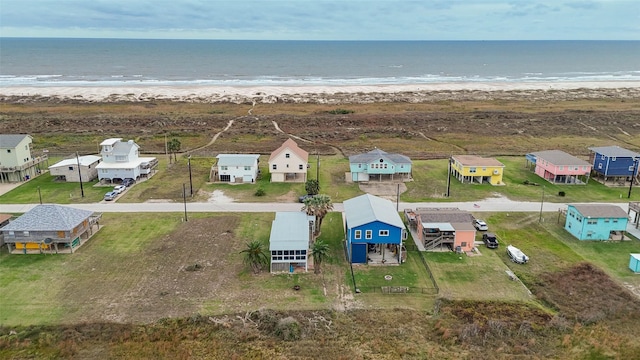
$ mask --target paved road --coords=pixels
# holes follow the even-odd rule
[[[542,207],[542,212],[556,212],[560,209],[566,209],[567,203],[537,202],[530,202],[514,201],[504,198],[491,198],[480,201],[472,202],[445,202],[401,203],[397,205],[399,211],[421,207],[431,208],[446,207],[453,207],[477,213],[482,212],[540,212]],[[288,211],[300,211],[303,204],[295,203],[226,203],[209,202],[205,203],[186,203],[187,212],[265,212]],[[145,212],[174,212],[181,213],[185,211],[184,203],[161,202],[157,203],[120,203],[116,202],[108,203],[103,202],[87,204],[68,204],[76,208],[105,213],[114,212],[130,213]],[[0,213],[24,213],[38,204],[0,204]],[[640,230],[630,223],[626,231],[640,239]],[[609,204],[619,206],[628,213],[628,202]],[[334,203],[334,211],[343,212],[343,203]]]

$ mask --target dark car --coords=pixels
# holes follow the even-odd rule
[[[498,242],[496,235],[492,233],[484,233],[482,237],[482,239],[487,248],[494,249],[498,248],[499,243]]]
[[[315,197],[315,195],[305,194],[307,195],[303,195],[299,197],[299,201],[300,203],[304,203],[307,199],[311,199],[311,198]]]
[[[134,184],[135,180],[131,178],[125,178],[121,184],[127,187],[128,187]]]

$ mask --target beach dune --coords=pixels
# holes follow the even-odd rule
[[[640,81],[601,82],[491,82],[441,83],[394,85],[369,85],[355,86],[351,85],[313,86],[272,86],[252,87],[230,86],[152,86],[142,85],[120,86],[52,86],[34,87],[12,86],[0,88],[0,100],[10,100],[34,98],[46,98],[62,101],[108,102],[123,101],[145,101],[162,100],[218,103],[222,102],[231,103],[259,102],[264,103],[286,102],[293,103],[353,103],[395,101],[421,102],[448,99],[472,99],[487,100],[517,96],[529,96],[533,99],[558,98],[562,99],[611,97],[630,98],[640,97]]]

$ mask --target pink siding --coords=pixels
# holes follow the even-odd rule
[[[557,175],[582,175],[590,173],[591,169],[591,165],[587,165],[573,166],[575,165],[567,166],[560,166],[549,163],[540,159],[536,164],[535,173],[543,178],[545,173],[549,173]]]
[[[470,251],[474,246],[475,239],[475,235],[476,231],[474,230],[460,230],[456,229],[456,232],[454,245],[454,249],[460,246],[463,252]],[[465,246],[462,246],[463,241],[465,244]]]

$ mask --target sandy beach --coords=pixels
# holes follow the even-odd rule
[[[106,102],[163,100],[214,103],[244,103],[248,102],[265,103],[285,102],[290,103],[363,103],[393,101],[418,102],[427,101],[438,101],[446,99],[468,99],[485,100],[524,97],[532,99],[550,99],[563,100],[579,98],[635,98],[640,97],[640,81],[610,81],[608,82],[483,82],[412,84],[408,85],[318,86],[273,86],[251,87],[229,86],[158,86],[142,85],[120,86],[59,86],[33,87],[11,86],[0,89],[0,100],[21,101],[37,98],[55,101]]]

